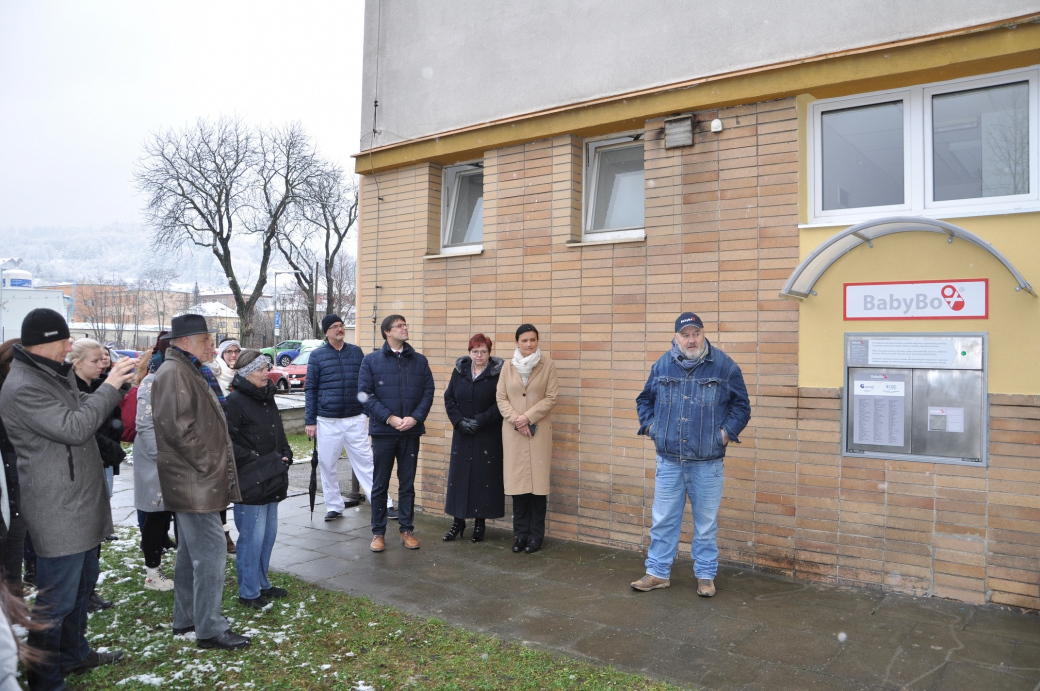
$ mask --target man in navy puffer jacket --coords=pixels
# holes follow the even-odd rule
[[[324,520],[332,521],[341,517],[345,506],[340,489],[337,469],[339,457],[345,448],[355,475],[364,494],[371,500],[373,469],[373,456],[368,434],[368,421],[358,395],[358,375],[364,355],[360,347],[344,342],[345,330],[341,318],[334,313],[323,317],[322,326],[327,341],[312,352],[309,359],[305,387],[305,430],[310,439],[316,436],[323,497],[327,512]]]
[[[397,463],[399,524],[402,542],[407,549],[419,549],[419,541],[413,536],[414,482],[420,438],[425,432],[424,421],[430,412],[434,395],[434,382],[427,358],[407,344],[408,330],[404,316],[391,315],[382,321],[381,330],[385,342],[382,349],[365,355],[359,376],[359,393],[369,417],[369,429],[372,439],[375,466],[371,501],[373,539],[370,546],[373,552],[382,552],[385,548],[384,537],[387,523],[386,504],[390,479],[395,459]]]

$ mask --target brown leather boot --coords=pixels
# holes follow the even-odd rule
[[[407,549],[415,550],[420,548],[420,542],[413,536],[412,532],[401,532],[401,538],[402,542]]]
[[[383,535],[374,535],[371,542],[370,547],[371,551],[376,552],[381,552],[385,550],[385,540]]]

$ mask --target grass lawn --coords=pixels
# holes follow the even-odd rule
[[[289,444],[293,451],[294,463],[299,463],[303,461],[309,461],[311,457],[313,449],[313,441],[307,438],[306,434],[289,434],[287,437]]]
[[[252,636],[252,647],[240,653],[197,649],[193,635],[172,636],[173,592],[159,593],[143,589],[143,558],[138,547],[138,530],[120,527],[118,541],[103,545],[100,593],[117,604],[113,609],[91,615],[87,636],[97,650],[120,648],[127,654],[122,662],[68,680],[76,690],[149,689],[326,689],[367,691],[378,689],[675,689],[670,685],[458,629],[434,619],[422,619],[364,599],[321,589],[284,574],[272,574],[272,582],[290,590],[290,596],[257,613],[238,605],[233,558],[229,558],[223,608],[235,631]],[[164,556],[164,567],[172,576],[173,554]]]

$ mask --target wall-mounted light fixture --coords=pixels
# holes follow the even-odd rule
[[[716,118],[711,121],[710,128],[711,132],[716,133],[723,131],[723,124],[721,119]]]

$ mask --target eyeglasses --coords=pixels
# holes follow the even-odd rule
[[[392,326],[391,329],[407,329],[407,324],[402,322],[403,323],[398,323]]]
[[[236,355],[241,353],[241,349],[229,349],[231,348],[224,350],[225,354],[231,354]]]

